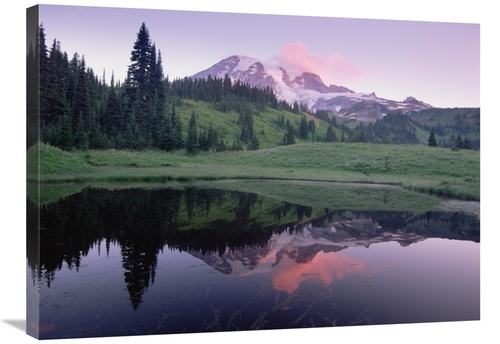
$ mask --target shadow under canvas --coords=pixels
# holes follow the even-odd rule
[[[8,324],[24,332],[26,332],[26,320],[22,319],[13,319],[5,320],[4,318],[3,322]]]

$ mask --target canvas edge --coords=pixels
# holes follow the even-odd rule
[[[39,42],[39,4],[26,9],[26,139],[26,173],[28,178],[28,173],[35,176],[30,182],[26,178],[26,252],[27,260],[35,263],[34,270],[26,262],[26,334],[39,340],[40,299],[38,278],[31,271],[39,271],[39,234],[40,224],[39,207],[36,202],[39,198],[39,148],[38,144],[39,140]]]

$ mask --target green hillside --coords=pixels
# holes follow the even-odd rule
[[[94,171],[94,168],[90,165],[82,158],[80,156],[63,151],[61,149],[45,144],[41,143],[33,145],[28,151],[26,159],[27,163],[27,171],[28,177],[39,174],[64,173],[82,173]]]
[[[428,133],[433,129],[439,146],[448,148],[452,147],[459,134],[462,139],[467,138],[472,141],[472,149],[480,150],[480,108],[432,108],[417,112],[413,112],[409,114],[417,127]]]
[[[204,101],[197,101],[189,99],[183,99],[180,105],[176,109],[180,116],[183,130],[182,135],[184,142],[187,138],[188,134],[189,123],[192,112],[196,114],[196,123],[199,136],[205,130],[207,132],[211,125],[229,146],[240,139],[242,127],[239,123],[239,113],[235,111],[222,112],[216,110],[212,104]],[[257,104],[249,104],[253,112],[253,131],[258,140],[261,149],[271,148],[283,145],[283,137],[287,131],[286,126],[280,126],[278,122],[279,117],[283,115],[285,122],[289,121],[291,126],[296,130],[299,128],[300,122],[303,115],[287,111],[274,109],[270,107],[265,107],[263,111],[259,111]],[[316,141],[326,135],[328,124],[312,116],[308,116],[307,121],[313,120],[315,123],[315,133],[308,132],[308,140],[304,140],[296,136],[295,140],[298,143]],[[336,128],[336,135],[340,138],[340,130]]]
[[[424,110],[410,113],[411,117],[421,123],[433,126],[441,125],[444,126],[449,125],[451,126],[457,124],[457,122],[472,126],[479,125],[480,115],[480,108],[431,108]]]

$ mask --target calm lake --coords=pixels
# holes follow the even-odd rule
[[[214,183],[208,186],[176,186],[85,187],[64,192],[66,186],[45,192],[44,201],[27,200],[28,212],[40,212],[39,251],[31,254],[37,229],[31,229],[28,216],[28,251],[27,262],[28,310],[39,317],[39,323],[27,321],[28,330],[38,330],[42,339],[269,329],[480,320],[480,230],[479,203],[450,200],[389,187],[301,185],[253,183]]]

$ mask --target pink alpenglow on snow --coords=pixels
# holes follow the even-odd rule
[[[292,75],[300,75],[304,72],[314,73],[321,76],[324,80],[326,84],[340,84],[354,80],[366,78],[370,76],[371,72],[370,68],[359,65],[357,65],[352,61],[343,57],[340,53],[335,52],[330,54],[313,55],[308,48],[301,40],[294,43],[286,43],[282,46],[280,55],[278,58],[280,65]]]

